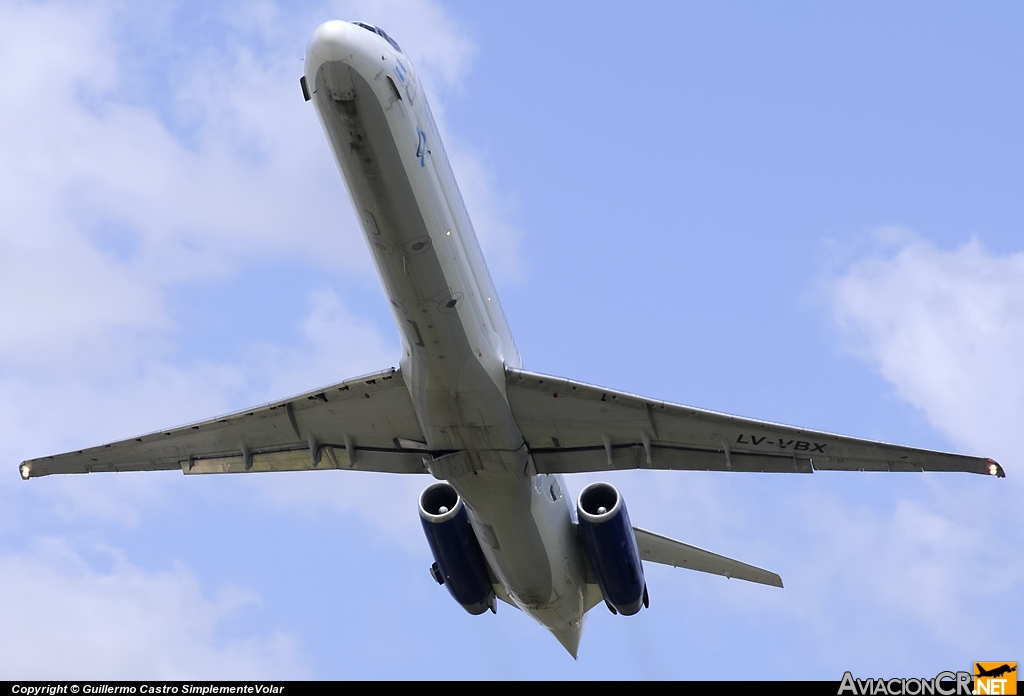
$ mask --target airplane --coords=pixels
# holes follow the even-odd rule
[[[419,495],[418,515],[434,560],[428,571],[470,615],[496,612],[498,599],[528,614],[548,630],[575,659],[588,610],[603,602],[613,614],[633,615],[650,604],[643,562],[664,564],[782,588],[780,575],[632,526],[622,495],[608,482],[584,487],[574,504],[566,495],[565,474],[636,469],[691,471],[810,473],[817,471],[965,472],[1004,477],[1003,467],[992,460],[864,440],[682,406],[524,369],[414,65],[384,30],[363,22],[329,21],[316,28],[307,49],[300,91],[317,113],[362,227],[403,343],[399,366],[237,413],[110,444],[21,462],[23,479],[59,474],[180,469],[185,474],[244,473],[329,469],[427,475],[436,479]]]
[[[991,677],[996,678],[1001,677],[1011,672],[1016,671],[1016,664],[1012,667],[1008,664],[1005,663],[1000,666],[989,670],[982,668],[980,664],[976,665],[976,677]]]

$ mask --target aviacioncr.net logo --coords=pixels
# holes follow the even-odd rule
[[[931,679],[921,678],[899,678],[883,679],[879,678],[857,679],[848,670],[843,676],[838,695],[850,694],[854,696],[874,696],[878,695],[899,696],[972,696],[971,680],[972,676],[970,672],[962,671],[957,672],[943,671]]]

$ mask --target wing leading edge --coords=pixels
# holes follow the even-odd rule
[[[24,461],[19,468],[23,478],[58,474],[181,469],[186,474],[326,469],[331,468],[396,473],[428,473],[423,458],[435,454],[426,450],[407,388],[399,370],[390,369],[280,401],[218,418],[87,449]]]
[[[932,451],[825,433],[662,402],[557,377],[507,369],[507,392],[512,411],[529,447],[538,473],[569,473],[632,469],[700,470],[807,473],[817,470],[877,471],[943,471],[1005,476],[1002,466],[990,459]]]

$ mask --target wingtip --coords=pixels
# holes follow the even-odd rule
[[[989,462],[988,471],[989,474],[998,478],[1005,478],[1006,476],[1005,471],[1001,465],[990,457],[987,461]]]

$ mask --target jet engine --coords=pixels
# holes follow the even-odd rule
[[[450,484],[441,481],[430,486],[423,491],[419,499],[419,512],[422,525],[435,560],[430,572],[438,583],[446,586],[454,599],[470,614],[477,615],[489,610],[496,613],[496,599],[487,564],[469,519],[468,511],[461,498]]]
[[[585,551],[609,609],[614,613],[629,615],[636,614],[642,606],[648,606],[648,595],[640,556],[634,532],[623,500],[617,489],[609,483],[593,483],[584,488],[578,499],[578,515],[579,529]]]

